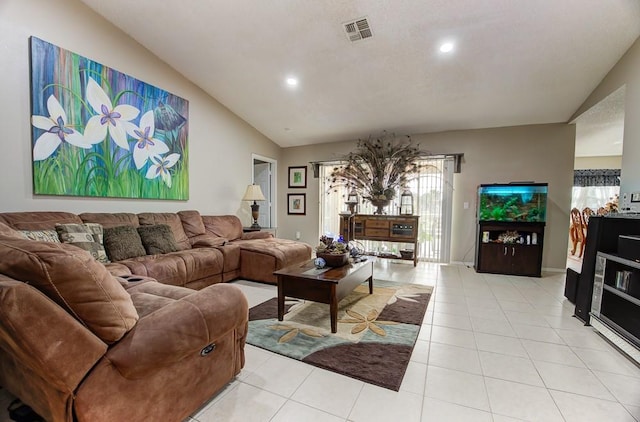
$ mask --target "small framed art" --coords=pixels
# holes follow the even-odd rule
[[[297,166],[295,167],[288,167],[289,172],[288,181],[288,188],[306,188],[307,170],[307,166]]]
[[[306,215],[306,194],[288,194],[288,215]]]

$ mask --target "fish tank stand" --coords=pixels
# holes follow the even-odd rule
[[[545,222],[513,222],[479,221],[477,228],[477,236],[475,260],[475,268],[478,272],[541,277],[542,255],[544,240],[544,232]]]

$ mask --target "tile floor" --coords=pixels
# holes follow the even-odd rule
[[[563,298],[564,273],[547,273],[541,278],[533,278],[480,274],[463,265],[441,265],[421,263],[416,267],[387,260],[375,263],[375,278],[412,282],[436,286],[400,392],[394,392],[311,366],[247,345],[245,368],[236,379],[187,421],[273,421],[339,421],[368,422],[398,420],[405,422],[436,421],[474,422],[551,421],[640,421],[640,369],[620,354],[589,327],[572,317],[574,306]],[[275,296],[275,287],[251,282],[240,281],[233,283],[243,289],[251,306]],[[0,391],[0,406],[9,401],[7,394]],[[2,414],[0,422],[9,420]]]

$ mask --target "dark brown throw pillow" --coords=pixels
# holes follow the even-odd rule
[[[117,227],[105,228],[104,231],[104,245],[108,256],[111,261],[119,261],[127,259],[146,255],[146,252],[136,228],[132,226],[115,226]]]
[[[173,233],[168,225],[164,224],[159,224],[157,225],[139,226],[137,229],[146,252],[150,255],[163,254],[177,251],[178,247]]]

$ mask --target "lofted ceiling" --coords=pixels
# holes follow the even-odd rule
[[[483,0],[271,0],[81,0],[280,146],[285,147],[354,139],[387,130],[405,134],[567,121],[640,34],[640,2],[636,0]],[[373,36],[352,43],[348,38],[343,25],[366,17]],[[451,53],[441,53],[438,48],[445,40],[454,43]],[[297,87],[286,85],[287,77],[297,77]]]
[[[625,106],[625,87],[621,87],[576,118],[574,122],[576,126],[576,144],[575,157],[610,156],[620,156],[623,152],[623,141]]]

